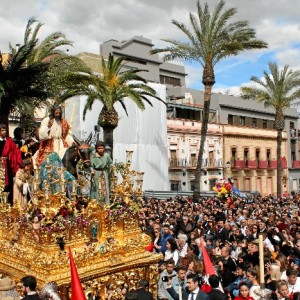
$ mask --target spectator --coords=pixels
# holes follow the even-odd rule
[[[259,273],[257,269],[255,268],[251,268],[247,270],[247,277],[251,284],[251,287],[249,291],[249,295],[255,299],[253,300],[260,300],[260,295],[259,297],[260,290]]]
[[[232,282],[234,281],[234,273],[236,269],[236,264],[234,260],[230,257],[230,249],[226,246],[224,246],[221,250],[221,252],[222,260],[219,261],[220,271],[220,275],[222,279],[222,282],[223,286],[227,286]]]
[[[241,282],[241,284],[239,286],[239,296],[237,296],[237,297],[233,299],[235,300],[254,300],[254,298],[249,295],[249,287],[246,282]]]
[[[209,300],[209,299],[208,295],[200,290],[198,282],[199,277],[195,274],[191,274],[187,275],[187,290],[183,290],[182,297],[183,300],[191,300],[189,299],[196,300]],[[179,300],[179,295],[175,292],[170,283],[169,282],[167,290],[174,300]]]
[[[175,292],[179,294],[179,287],[182,290],[186,288],[187,278],[186,280],[187,268],[184,266],[179,266],[177,269],[177,276],[175,276],[172,280],[172,287],[174,288]]]
[[[289,292],[289,293],[293,293],[300,292],[300,277],[298,277],[298,271],[291,267],[287,269],[286,273],[287,277],[287,281]]]
[[[18,293],[14,283],[13,282],[9,277],[4,277],[0,279],[0,299],[3,300],[18,300],[20,299],[20,295]]]
[[[40,298],[36,291],[37,282],[35,277],[30,275],[28,276],[26,276],[21,279],[22,286],[22,290],[25,296],[22,300],[40,300]]]
[[[222,240],[220,241],[224,243],[227,240],[229,239],[229,233],[227,229],[225,229],[224,225],[224,221],[223,219],[218,221],[216,237],[216,239]]]
[[[178,241],[177,239],[178,245],[178,249],[180,257],[184,257],[187,253],[187,249],[188,245],[187,243],[188,237],[184,234],[178,234]]]
[[[210,300],[226,300],[229,298],[223,292],[219,290],[219,286],[220,282],[219,277],[216,275],[210,275],[208,280],[210,285],[212,289],[208,294]]]
[[[165,255],[164,260],[167,261],[171,259],[173,259],[175,264],[175,266],[177,266],[179,259],[179,253],[177,244],[175,240],[176,239],[170,238],[167,241],[166,246],[167,250],[165,251]]]
[[[167,224],[166,223],[163,227],[163,232],[160,242],[159,247],[160,245],[160,252],[165,253],[167,249],[166,244],[168,240],[168,239],[173,238],[173,237],[170,232],[170,226]]]
[[[135,292],[136,292],[137,296],[137,300],[153,300],[153,297],[151,293],[147,290],[149,286],[149,282],[145,279],[141,279],[138,284],[139,286]]]
[[[176,276],[177,274],[175,270],[174,269],[175,264],[173,260],[171,259],[167,261],[166,262],[166,269],[163,271],[161,273],[159,277],[158,284],[158,296],[159,300],[172,300],[172,298],[168,292],[167,291],[168,278],[172,278]]]
[[[281,281],[278,281],[277,286],[277,292],[276,290],[277,299],[290,299],[290,293],[288,287],[287,282],[283,280],[279,280]]]

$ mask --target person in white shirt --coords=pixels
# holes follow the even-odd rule
[[[187,277],[187,292],[184,288],[182,291],[182,300],[209,300],[209,296],[205,293],[200,290],[199,285],[199,281],[198,283],[199,278],[197,274],[188,274]],[[177,294],[172,286],[172,282],[173,281],[169,280],[167,287],[168,292],[174,300],[179,300],[179,295]]]
[[[290,293],[293,293],[300,292],[300,277],[296,276],[298,275],[298,271],[292,267],[289,267],[286,272],[287,278],[288,288]]]

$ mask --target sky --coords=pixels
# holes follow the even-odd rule
[[[3,53],[8,50],[8,43],[14,44],[22,43],[26,25],[29,18],[33,17],[44,24],[39,35],[41,39],[54,32],[61,31],[74,43],[74,48],[69,49],[70,53],[75,54],[83,51],[99,54],[99,44],[110,39],[123,40],[129,39],[136,35],[151,39],[156,48],[163,45],[161,39],[171,39],[184,40],[184,35],[171,23],[172,19],[188,24],[189,12],[196,13],[196,0],[65,0],[2,0],[1,3],[4,8],[0,17],[0,49]],[[227,7],[235,7],[239,10],[233,20],[248,20],[251,27],[256,29],[257,37],[268,43],[268,49],[245,52],[235,57],[228,58],[215,66],[216,83],[213,91],[231,94],[238,94],[240,86],[247,85],[250,81],[251,76],[263,77],[263,70],[268,70],[268,61],[276,62],[281,66],[287,64],[293,69],[300,69],[300,23],[299,18],[300,0],[225,0]],[[186,85],[191,88],[204,89],[201,83],[202,69],[198,64],[190,64],[186,65]],[[215,6],[218,0],[207,0],[211,7]],[[199,0],[202,4],[206,1]]]

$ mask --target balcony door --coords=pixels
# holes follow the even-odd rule
[[[244,178],[244,191],[250,191],[250,178]]]
[[[269,195],[273,193],[272,178],[273,177],[267,177],[267,195]]]
[[[256,180],[256,189],[261,195],[262,185],[262,181],[261,177],[257,177]]]

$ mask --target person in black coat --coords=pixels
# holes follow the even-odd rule
[[[24,300],[40,300],[40,298],[36,291],[37,281],[35,277],[30,275],[28,276],[26,276],[21,279],[21,284],[22,282],[23,286],[22,288],[25,295],[25,297],[21,299]]]
[[[217,224],[218,228],[217,229],[216,237],[214,237],[218,240],[221,240],[223,244],[227,240],[229,240],[229,231],[223,226],[225,225],[223,220],[219,220]]]
[[[141,279],[138,284],[139,284],[139,287],[134,291],[137,293],[138,297],[137,299],[140,300],[153,300],[153,294],[146,290],[149,286],[149,282],[145,279]]]
[[[212,289],[208,294],[210,300],[226,300],[228,299],[227,295],[218,289],[220,282],[219,277],[216,275],[210,275],[209,278],[209,283]]]

